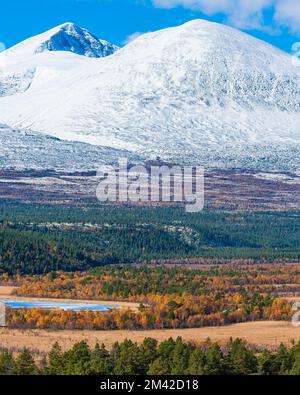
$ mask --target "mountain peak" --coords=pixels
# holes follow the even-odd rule
[[[98,39],[95,35],[91,34],[87,29],[82,28],[71,22],[67,22],[56,27],[50,30],[48,34],[50,33],[50,37],[40,44],[40,46],[36,49],[36,53],[44,52],[45,50],[52,51],[68,51],[80,55],[97,58],[107,56],[113,53],[118,48],[106,41]]]
[[[60,28],[71,27],[77,27],[77,25],[75,23],[71,22],[66,22],[62,24],[57,26],[56,28]]]
[[[30,38],[7,50],[6,53],[12,55],[21,55],[24,60],[24,56],[30,56],[44,52],[50,51],[66,51],[85,56],[98,58],[110,55],[116,51],[118,47],[104,40],[98,38],[86,29],[82,28],[71,22],[66,22],[43,33]]]
[[[42,35],[45,34],[51,35],[51,36],[62,30],[67,31],[73,30],[77,30],[82,29],[80,30],[85,30],[74,23],[72,22],[66,22],[52,28],[44,33],[42,33]]]

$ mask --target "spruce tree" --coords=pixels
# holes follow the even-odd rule
[[[34,358],[33,357],[28,349],[24,349],[17,357],[15,363],[15,374],[20,375],[34,375],[38,374],[38,370],[35,364]]]
[[[15,369],[15,362],[13,358],[12,352],[8,350],[5,350],[0,353],[0,375],[11,375],[14,373]]]

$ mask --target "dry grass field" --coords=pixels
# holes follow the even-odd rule
[[[151,337],[161,341],[171,337],[175,338],[180,335],[185,341],[192,341],[198,343],[202,343],[209,337],[212,341],[227,342],[230,337],[237,338],[242,338],[248,341],[251,345],[264,346],[272,349],[277,347],[282,342],[289,346],[293,340],[300,341],[300,327],[294,327],[290,322],[276,321],[261,321],[236,324],[220,327],[209,327],[193,329],[159,330],[133,331],[126,330],[108,331],[72,331],[20,330],[4,328],[0,328],[0,346],[10,348],[16,351],[20,350],[25,347],[34,352],[41,353],[48,352],[55,341],[59,342],[64,350],[68,349],[76,342],[83,340],[87,340],[90,345],[94,346],[96,342],[103,343],[109,348],[115,341],[122,341],[127,338],[140,343],[146,337]]]

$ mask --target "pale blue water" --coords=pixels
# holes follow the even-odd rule
[[[23,301],[13,300],[7,300],[3,302],[7,306],[14,309],[30,309],[34,308],[49,309],[57,309],[77,311],[83,310],[94,311],[106,311],[113,308],[120,308],[116,306],[101,304],[81,303],[67,302],[63,302],[41,301],[27,301],[21,300]]]

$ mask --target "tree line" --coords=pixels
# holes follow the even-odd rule
[[[12,352],[6,349],[0,352],[0,375],[300,375],[300,342],[289,348],[281,344],[278,350],[272,352],[266,349],[261,351],[250,347],[245,341],[238,339],[232,339],[223,347],[208,340],[201,346],[185,342],[179,337],[175,340],[171,338],[158,344],[157,340],[147,337],[140,345],[127,339],[120,343],[115,343],[109,351],[104,345],[97,344],[92,349],[85,340],[80,342],[67,351],[63,352],[61,347],[57,342],[53,345],[51,351],[37,365],[34,355],[26,348],[15,357]]]

